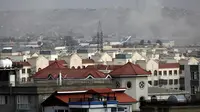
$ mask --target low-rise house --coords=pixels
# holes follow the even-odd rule
[[[73,68],[71,67],[75,68],[79,68],[77,67],[82,68],[82,58],[76,53],[71,54],[66,56],[59,57],[59,60],[65,60],[69,68]]]
[[[56,52],[45,50],[41,51],[40,51],[39,55],[41,55],[48,59],[49,60],[53,60],[58,59],[58,54],[57,56]]]
[[[129,62],[132,62],[132,58],[131,60],[132,56],[131,54],[116,54],[115,58],[113,62],[114,65],[123,65]]]
[[[41,56],[29,58],[26,60],[31,64],[33,72],[37,72],[37,71],[46,67],[49,65],[49,60],[43,56],[39,55]]]
[[[199,60],[198,59],[194,57],[190,57],[188,60],[188,65],[198,65],[199,64]]]
[[[82,66],[85,67],[89,66],[90,65],[95,65],[95,61],[92,59],[82,59]]]
[[[89,58],[90,54],[89,56],[89,53],[87,49],[79,49],[75,52],[83,59],[85,59]]]
[[[55,92],[42,103],[43,109],[44,107],[44,112],[61,112],[59,111],[68,112],[77,112],[81,111],[94,112],[106,111],[107,112],[116,112],[114,111],[123,112],[132,112],[132,104],[137,102],[135,99],[123,92],[127,89],[120,89],[100,88],[92,88],[94,89],[89,89],[65,91],[57,91]]]
[[[138,53],[139,52],[134,52],[132,55],[131,59],[133,63],[136,63],[137,60],[146,60],[145,57]]]
[[[23,62],[13,62],[13,64],[21,66],[19,69],[17,79],[18,77],[18,81],[21,83],[26,83],[30,81],[30,77],[32,74],[31,68],[31,64],[30,63],[26,61],[21,61]]]
[[[113,60],[112,55],[111,57],[108,53],[104,52],[105,53],[97,53],[90,58],[96,61],[94,62],[106,62],[104,63],[108,62],[111,62]]]

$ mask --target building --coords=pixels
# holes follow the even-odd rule
[[[56,52],[49,51],[47,50],[42,50],[44,51],[40,51],[39,54],[43,56],[49,60],[53,60],[58,59],[58,54],[57,56]]]
[[[116,54],[114,61],[113,60],[114,65],[123,65],[129,62],[132,62],[132,58],[131,60],[132,56],[131,54]]]
[[[17,77],[18,79],[17,80],[21,83],[28,83],[26,82],[30,81],[30,77],[32,74],[31,67],[30,63],[26,61],[21,61],[23,62],[12,62],[16,65],[22,66],[19,68],[19,69]]]
[[[126,88],[128,89],[124,92],[126,93],[130,96],[134,98],[138,101],[141,101],[147,99],[148,95],[148,77],[151,73],[146,71],[137,65],[135,65],[130,62],[128,62],[128,63],[119,68],[118,68],[114,70],[109,73],[112,77],[114,81],[116,88]],[[133,107],[134,111],[138,111],[140,110],[139,107],[140,106],[139,102],[133,105]]]
[[[38,72],[37,71],[42,69],[48,66],[49,64],[49,60],[43,56],[39,55],[41,56],[29,58],[26,60],[31,64],[32,68],[33,73],[34,72]]]
[[[162,87],[170,89],[179,89],[180,86],[179,83],[180,76],[179,71],[180,65],[177,63],[163,63],[156,60],[149,60],[146,65],[146,69],[147,71],[151,71],[152,75],[148,77],[149,83],[149,84],[153,86]]]
[[[82,59],[82,66],[85,67],[92,65],[95,65],[95,61],[92,59]]]
[[[200,83],[200,73],[199,75],[200,71],[200,66],[198,65],[187,65],[183,66],[184,68],[182,69],[183,71],[184,78],[182,78],[182,83],[180,84],[184,85],[184,89],[190,93],[191,95],[195,95],[196,93],[200,92],[200,88],[199,90],[200,86],[199,87]]]
[[[6,63],[1,64],[0,69],[0,110],[3,112],[22,112],[20,111],[27,112],[39,112],[38,109],[39,104],[38,100],[37,87],[32,86],[32,87],[23,86],[19,86],[18,79],[18,71],[22,69],[21,68],[23,64],[15,63],[9,63],[9,66],[1,66],[7,64],[8,65],[7,61]],[[27,67],[25,66],[24,66],[25,68]],[[0,61],[2,62],[2,60]]]
[[[76,90],[66,91],[57,91],[55,92],[42,103],[43,109],[44,112],[90,112],[99,112],[103,111],[108,112],[117,112],[115,111],[122,112],[132,112],[132,104],[137,102],[136,101],[136,100],[125,93],[123,92],[127,89],[120,89],[100,88],[93,88],[91,89]]]
[[[65,60],[67,64],[68,67],[70,68],[74,67],[72,68],[79,68],[77,67],[82,68],[82,58],[76,53],[74,53],[66,56],[59,57],[59,60]]]

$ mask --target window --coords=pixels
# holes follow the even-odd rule
[[[121,84],[120,86],[120,82],[116,81],[116,88],[120,88]]]
[[[198,80],[199,78],[199,73],[197,72],[191,72],[191,79],[194,80]]]
[[[132,86],[132,84],[129,80],[127,83],[127,88],[131,88]]]
[[[154,76],[157,76],[157,70],[154,71]]]
[[[159,75],[162,75],[162,71],[159,71]]]
[[[172,70],[170,70],[169,73],[169,75],[172,75]]]
[[[31,69],[29,69],[31,68],[27,69],[27,73],[31,74]]]
[[[182,70],[179,70],[179,74],[182,74]]]
[[[173,83],[173,79],[170,79],[169,81],[169,85],[172,85]]]
[[[178,83],[178,79],[174,79],[174,84],[177,85]]]
[[[163,79],[160,79],[159,82],[160,85],[167,85],[168,83],[168,81]]]
[[[167,75],[167,71],[164,71],[164,75]]]
[[[22,73],[25,73],[25,69],[22,69]]]
[[[22,79],[22,82],[26,82],[26,78],[24,76]]]
[[[0,95],[0,105],[7,104],[8,104],[8,96]]]
[[[28,96],[26,95],[19,95],[15,98],[17,98],[17,109],[29,109],[30,108],[29,105],[30,101]]]
[[[149,84],[152,85],[152,81],[148,81]]]
[[[198,92],[198,87],[194,86],[191,87],[191,92],[192,94],[196,94],[197,90]]]
[[[158,86],[158,81],[156,79],[154,82],[154,86]]]
[[[177,70],[174,70],[174,75],[177,75]]]

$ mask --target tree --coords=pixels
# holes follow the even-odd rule
[[[157,40],[156,43],[160,45],[161,47],[162,45],[162,41],[161,40]]]
[[[144,45],[144,40],[141,40],[140,43],[140,45]]]
[[[151,41],[149,40],[146,42],[149,44],[151,44]]]

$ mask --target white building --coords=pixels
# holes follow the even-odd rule
[[[137,101],[141,101],[147,99],[148,95],[148,77],[150,74],[150,72],[148,72],[141,68],[137,65],[135,65],[130,62],[128,62],[128,63],[119,68],[116,69],[111,72],[110,73],[110,74],[114,80],[116,84],[116,88],[127,88],[126,93],[137,100]],[[140,110],[139,108],[140,104],[138,103],[133,105],[133,109],[134,111],[138,111]]]
[[[180,86],[179,83],[180,76],[179,71],[179,66],[181,66],[177,63],[162,63],[158,61],[154,60],[149,60],[146,65],[146,69],[147,71],[151,71],[152,75],[148,77],[149,84],[153,86],[157,86],[166,88],[171,89],[179,89]]]

